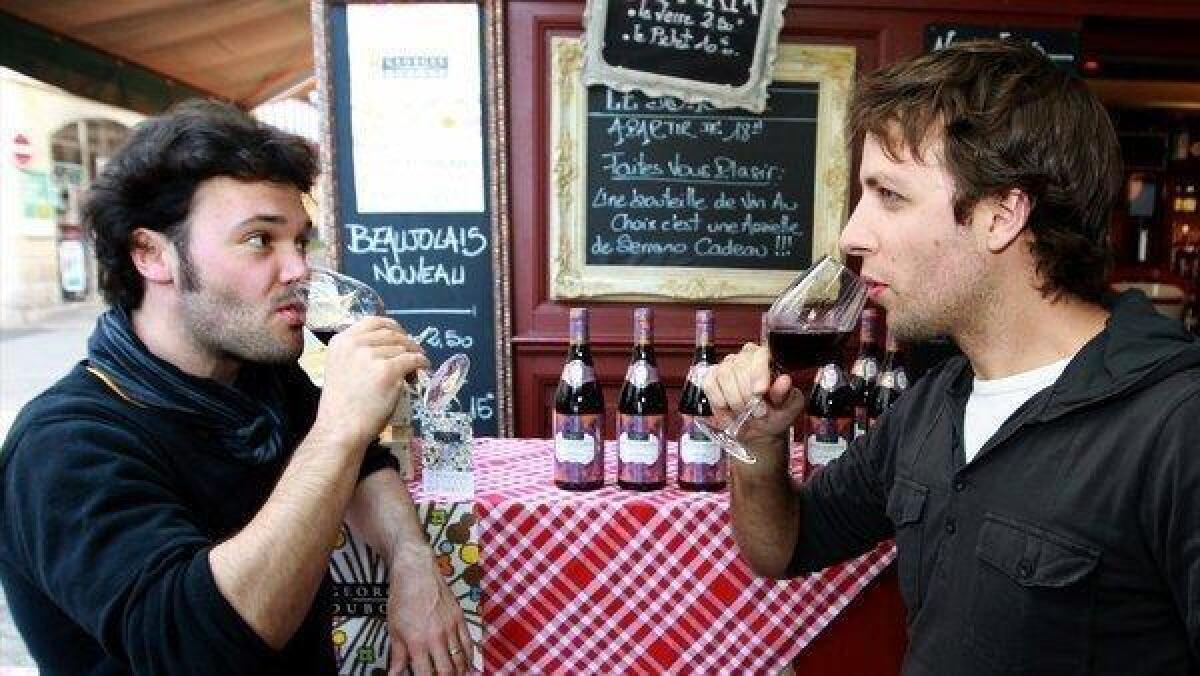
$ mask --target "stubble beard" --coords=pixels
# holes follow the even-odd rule
[[[906,298],[909,307],[888,308],[887,321],[900,342],[922,342],[943,337],[960,338],[964,335],[973,333],[981,326],[986,326],[993,307],[998,300],[996,286],[987,275],[982,257],[966,256],[961,259],[961,270],[974,270],[976,274],[960,275],[952,274],[943,276],[921,299]]]
[[[182,318],[195,344],[209,353],[250,363],[267,364],[283,364],[294,362],[303,351],[303,341],[288,341],[273,334],[268,323],[274,314],[269,310],[287,301],[287,295],[270,301],[267,308],[259,308],[229,292],[216,289],[201,280],[196,269],[187,255],[181,251],[181,271],[180,278]]]

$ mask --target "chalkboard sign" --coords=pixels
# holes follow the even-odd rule
[[[596,85],[587,88],[581,75],[583,44],[573,37],[552,38],[552,172],[550,190],[550,294],[555,300],[674,301],[759,303],[769,301],[818,255],[838,255],[837,241],[845,218],[849,165],[844,123],[856,59],[853,47],[780,43],[772,75],[770,106],[762,114]]]
[[[434,365],[460,351],[469,355],[472,367],[456,408],[472,413],[476,436],[497,436],[503,412],[498,398],[496,310],[493,258],[492,206],[483,172],[476,172],[478,184],[455,184],[446,194],[461,193],[466,206],[450,206],[439,213],[390,210],[388,205],[421,204],[428,190],[413,184],[413,174],[405,174],[405,162],[429,161],[401,151],[367,164],[362,154],[379,152],[376,144],[393,142],[389,130],[411,118],[398,109],[405,99],[397,92],[370,103],[385,106],[369,119],[362,119],[363,93],[354,86],[400,87],[399,78],[411,78],[413,91],[442,85],[456,76],[449,69],[463,59],[437,54],[437,44],[424,52],[405,41],[387,37],[414,22],[413,11],[449,12],[460,19],[464,9],[471,26],[479,27],[481,9],[475,5],[396,5],[330,4],[328,25],[329,63],[334,159],[340,267],[348,274],[373,286],[383,296],[389,315],[398,320],[423,347]],[[352,44],[352,26],[362,26],[367,13],[379,34],[376,45]],[[487,167],[488,139],[485,132],[478,156],[459,163]],[[486,108],[486,96],[480,93],[476,102],[466,102],[466,119]],[[471,65],[484,78],[484,63],[479,59]],[[386,175],[361,175],[366,165]],[[483,30],[473,33],[482,46]]]
[[[635,92],[624,93],[600,86],[589,87],[587,121],[587,263],[594,265],[664,265],[712,268],[804,269],[811,264],[815,150],[819,89],[813,84],[771,86],[770,106],[762,116],[702,104],[687,104],[670,97],[651,98]]]
[[[925,35],[925,48],[927,52],[940,50],[958,41],[982,38],[1010,38],[1026,40],[1041,51],[1059,67],[1072,72],[1077,72],[1080,49],[1079,32],[1061,29],[1043,29],[1024,27],[1008,27],[965,25],[931,24],[926,26]]]
[[[639,90],[651,95],[673,95],[691,103],[705,101],[723,107],[740,106],[755,112],[762,112],[786,0],[590,0],[586,22],[587,60],[584,79],[590,84],[602,84],[624,91]]]

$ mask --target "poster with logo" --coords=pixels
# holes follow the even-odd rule
[[[475,3],[354,5],[347,6],[351,116],[356,204],[358,213],[479,213],[485,210],[483,163],[483,125],[480,26],[479,8]]]
[[[333,639],[340,674],[347,676],[370,676],[387,673],[389,649],[386,615],[388,588],[387,568],[382,560],[343,527],[338,544],[331,558],[331,573],[334,585],[334,612]],[[482,572],[476,522],[471,502],[438,503],[423,501],[418,503],[418,517],[424,525],[442,574],[462,606],[468,627],[475,644],[472,659],[475,671],[481,670],[483,627],[480,607]]]

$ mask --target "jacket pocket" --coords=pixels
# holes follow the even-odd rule
[[[975,551],[976,562],[971,594],[971,612],[965,639],[968,644],[968,654],[978,661],[982,673],[1052,674],[1059,676],[1085,673],[1090,652],[1090,629],[1094,598],[1094,572],[1099,562],[1101,551],[1086,544],[1035,525],[990,513],[985,516]]]
[[[897,550],[897,562],[898,584],[910,618],[916,615],[921,597],[920,569],[922,557],[923,526],[929,490],[927,486],[902,477],[897,477],[889,494],[886,509],[887,515],[894,525]]]

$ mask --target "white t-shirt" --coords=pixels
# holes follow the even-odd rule
[[[1010,416],[1037,393],[1050,386],[1061,376],[1071,358],[1069,357],[1038,368],[1006,377],[992,380],[974,379],[973,389],[966,406],[964,424],[964,446],[966,463],[970,463],[980,450]]]

